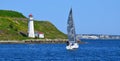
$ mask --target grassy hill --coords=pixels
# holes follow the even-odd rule
[[[12,17],[23,18],[27,18],[23,15],[21,15],[23,14],[15,11],[9,10],[0,10],[0,17]]]
[[[5,10],[0,10],[0,40],[19,40],[30,39],[27,37],[28,25],[28,20],[25,16],[20,13],[15,11]],[[43,32],[45,34],[45,38],[50,39],[57,39],[55,38],[64,39],[68,37],[63,33],[58,30],[55,26],[48,21],[41,21],[35,20],[34,23],[35,32]]]

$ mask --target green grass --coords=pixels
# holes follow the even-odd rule
[[[66,38],[66,35],[58,30],[55,26],[48,21],[35,21],[35,31],[42,32],[45,34],[45,38],[55,39],[56,38]]]
[[[0,17],[13,17],[22,18],[26,18],[23,14],[15,11],[9,10],[0,10]]]
[[[5,11],[3,17],[0,13],[0,40],[21,40],[30,39],[25,35],[27,35],[28,27],[28,23],[27,18],[23,18],[26,16],[20,16],[14,18],[14,17],[10,16],[10,14],[8,15],[6,15],[5,16]],[[56,28],[53,24],[48,21],[41,21],[35,20],[34,23],[35,32],[43,32],[45,35],[45,39],[66,39],[67,37],[67,36]],[[26,19],[24,20],[20,19],[22,18]],[[18,19],[16,20],[15,18],[16,18]],[[7,14],[8,14],[8,12],[6,13]],[[5,17],[8,16],[10,17]],[[13,15],[12,13],[11,15]],[[16,13],[15,15],[17,15]]]

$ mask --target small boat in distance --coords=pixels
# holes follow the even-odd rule
[[[66,49],[70,50],[77,49],[79,46],[77,42],[76,35],[75,28],[73,20],[72,11],[72,7],[69,13],[67,25],[67,30],[68,34],[66,35],[68,35],[68,39]]]

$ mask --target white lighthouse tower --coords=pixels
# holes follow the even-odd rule
[[[28,37],[35,38],[34,29],[34,25],[33,18],[32,14],[29,15],[28,26]]]

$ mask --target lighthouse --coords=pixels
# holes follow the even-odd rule
[[[29,15],[28,26],[28,37],[35,38],[34,30],[34,26],[33,15],[31,14]]]

